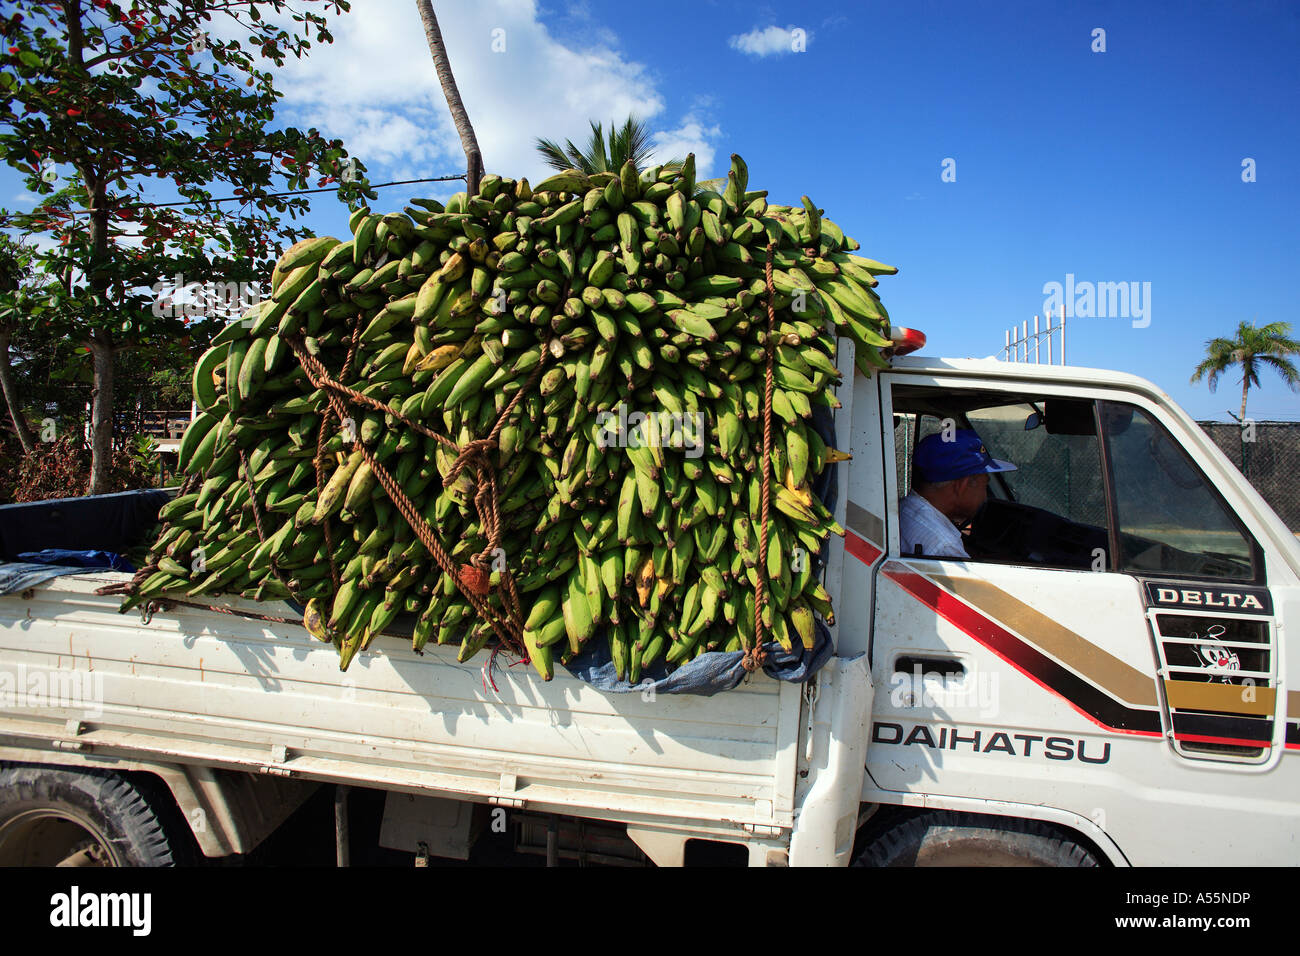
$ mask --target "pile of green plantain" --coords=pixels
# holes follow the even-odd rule
[[[849,457],[826,445],[810,422],[817,406],[837,407],[836,337],[851,338],[863,373],[885,365],[889,319],[872,286],[896,269],[850,253],[859,247],[804,196],[801,208],[767,204],[766,191],[749,191],[747,167],[735,155],[722,193],[696,185],[693,155],[681,166],[597,173],[561,172],[536,186],[489,174],[474,197],[413,201],[403,214],[353,213],[351,239],[313,238],[290,247],[275,268],[271,297],[222,331],[194,369],[193,392],[201,413],[184,435],[179,460],[189,488],[165,507],[149,573],[123,606],[178,592],[303,602],[307,629],[338,647],[343,668],[402,612],[418,653],[428,641],[457,644],[464,662],[493,640],[494,627],[436,560],[382,484],[381,469],[457,565],[478,564],[488,585],[481,600],[505,621],[515,593],[524,652],[545,680],[596,635],[604,635],[620,678],[634,682],[656,660],[677,666],[708,650],[749,650],[755,645],[757,588],[764,587],[763,640],[812,647],[815,615],[834,620],[816,557],[830,533],[844,534],[809,484],[828,464]],[[498,547],[490,548],[477,498],[484,473],[465,466],[445,481],[466,443],[486,437],[500,519]],[[765,373],[771,350],[773,379],[766,560],[761,556]],[[372,401],[363,403],[322,384],[320,370]]]

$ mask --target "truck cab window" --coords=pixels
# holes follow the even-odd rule
[[[1159,424],[1138,408],[1120,403],[1102,402],[1100,407],[1114,482],[1120,542],[1120,570],[1138,573],[1248,580],[1256,579],[1255,543],[1194,463]]]
[[[1013,463],[1017,470],[989,473],[986,501],[963,529],[963,543],[970,560],[1005,562],[1074,569],[1105,569],[1110,565],[1106,500],[1093,402],[1031,394],[1020,395],[974,389],[967,391],[900,385],[894,388],[895,438],[900,495],[909,493],[917,445],[932,435],[964,429],[975,431],[991,459]]]

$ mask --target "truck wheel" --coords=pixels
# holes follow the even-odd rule
[[[0,765],[0,866],[174,866],[175,861],[168,836],[156,808],[146,799],[142,787],[114,773],[94,769],[72,770],[33,765]]]
[[[952,866],[1022,866],[1091,867],[1099,865],[1092,852],[1048,825],[1039,822],[988,815],[933,811],[912,817],[876,837],[856,859],[853,866],[876,867]]]

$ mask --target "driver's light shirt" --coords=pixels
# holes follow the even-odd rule
[[[953,523],[924,498],[915,492],[911,492],[900,501],[900,524],[901,552],[904,557],[919,554],[932,557],[949,557],[970,559],[963,545],[962,535]]]

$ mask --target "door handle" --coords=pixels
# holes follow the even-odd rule
[[[914,674],[919,670],[921,674],[936,674],[945,679],[952,677],[963,677],[967,673],[964,664],[956,658],[945,657],[907,655],[899,658],[894,663],[894,673]]]

